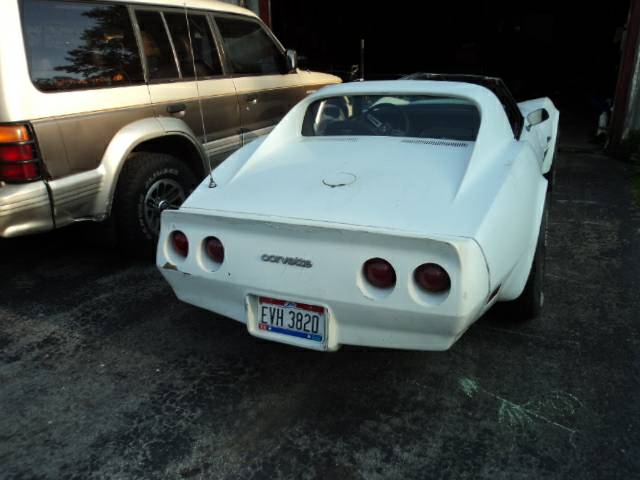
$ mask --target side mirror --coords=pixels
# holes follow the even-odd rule
[[[532,111],[527,115],[527,119],[528,125],[526,127],[529,132],[532,127],[539,124],[549,119],[549,114],[547,110],[543,108]]]
[[[296,51],[289,48],[286,52],[287,65],[288,73],[291,73],[296,71],[298,67],[298,60]]]

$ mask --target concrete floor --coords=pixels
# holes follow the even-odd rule
[[[85,237],[92,229],[72,228],[45,235],[0,242],[0,478],[10,478],[337,478],[488,478],[637,478],[640,474],[640,228],[640,210],[632,205],[628,166],[595,154],[561,154],[549,221],[545,311],[543,317],[529,324],[517,324],[495,311],[474,325],[449,352],[429,353],[346,348],[334,354],[321,354],[259,341],[247,335],[242,325],[178,302],[153,266],[134,264]]]

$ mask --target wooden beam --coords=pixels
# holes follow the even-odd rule
[[[259,5],[260,17],[264,23],[271,27],[271,4],[270,0],[259,0]]]
[[[611,146],[615,147],[620,144],[624,130],[626,117],[628,112],[631,83],[633,79],[635,71],[635,63],[640,33],[640,0],[631,0],[626,32],[626,36],[622,54],[615,94],[613,117],[612,117],[610,130],[611,132]]]

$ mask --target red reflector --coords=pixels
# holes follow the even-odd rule
[[[414,279],[422,288],[431,293],[439,293],[450,289],[451,282],[448,273],[439,265],[431,263],[420,265],[414,272]]]
[[[364,275],[368,282],[372,284],[374,287],[381,288],[390,288],[394,286],[396,282],[396,274],[392,265],[386,260],[379,258],[373,258],[364,263],[363,269]]]
[[[224,247],[222,243],[218,238],[214,237],[207,237],[205,241],[205,249],[207,254],[212,261],[216,263],[221,264],[224,260]]]
[[[189,245],[188,240],[186,236],[183,232],[179,231],[174,231],[171,235],[172,243],[174,248],[177,253],[184,257],[187,257],[189,250]]]
[[[33,146],[29,144],[25,145],[4,145],[0,146],[0,161],[13,162],[31,160],[34,158]]]
[[[12,181],[26,181],[35,179],[39,177],[38,165],[34,163],[28,163],[26,164],[0,164],[0,180],[11,182]]]

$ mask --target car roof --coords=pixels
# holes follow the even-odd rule
[[[471,83],[456,81],[428,81],[406,80],[377,80],[348,82],[327,86],[311,96],[316,97],[320,96],[324,97],[332,95],[336,96],[347,95],[392,95],[397,94],[414,95],[428,94],[448,96],[459,96],[464,93],[463,97],[472,96],[490,96],[495,98],[495,94],[489,89],[481,85]]]
[[[399,80],[416,80],[429,81],[452,82],[464,83],[482,86],[488,89],[496,95],[502,104],[508,117],[514,131],[514,133],[518,138],[524,125],[524,120],[516,101],[504,82],[501,78],[480,75],[464,74],[431,73],[421,72],[417,72],[403,77]]]
[[[257,17],[255,13],[250,10],[228,3],[216,0],[115,0],[119,3],[136,4],[164,7],[177,7],[184,8],[185,6],[190,9],[208,10],[227,13],[234,13],[248,16]]]

